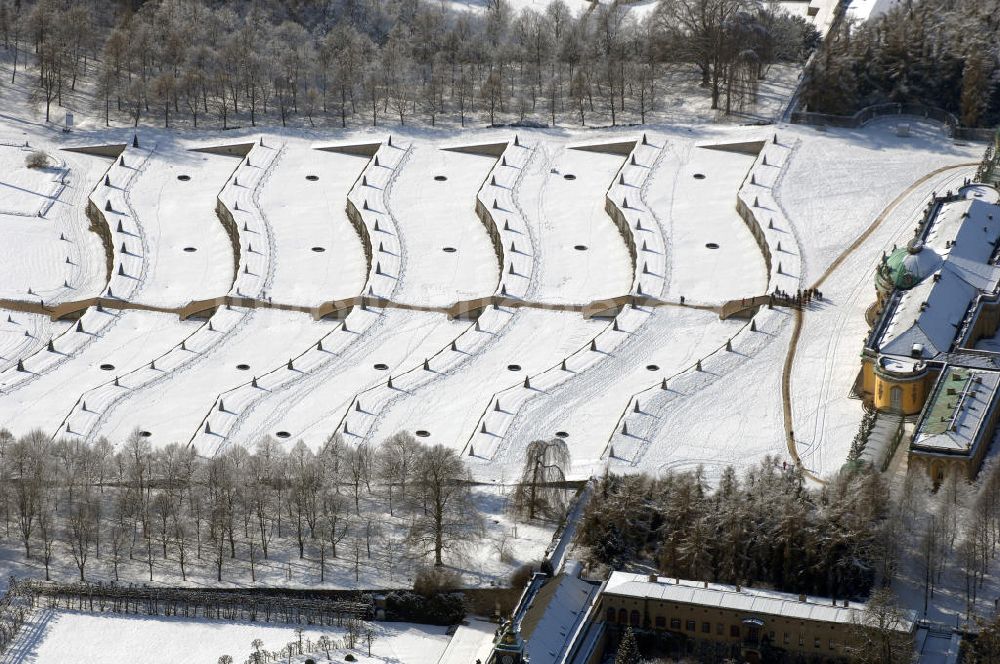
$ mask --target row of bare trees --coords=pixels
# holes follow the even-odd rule
[[[0,0],[0,37],[16,63],[29,55],[34,67],[36,99],[45,104],[46,114],[85,78],[95,108],[109,124],[113,118],[127,118],[136,125],[146,116],[158,116],[166,127],[179,115],[196,125],[207,117],[225,128],[233,122],[366,123],[376,125],[390,118],[402,124],[417,118],[433,125],[442,117],[462,123],[474,119],[496,122],[515,120],[587,122],[589,115],[601,122],[646,121],[661,96],[665,68],[697,67],[714,109],[749,110],[754,105],[758,82],[774,62],[802,62],[816,35],[805,22],[755,0],[663,0],[650,16],[639,21],[625,3],[596,4],[593,10],[574,15],[563,0],[554,0],[541,12],[526,8],[516,14],[504,0],[491,2],[486,13],[454,12],[437,2],[332,2],[326,11],[289,15],[282,3],[232,2],[219,6],[199,0],[159,0],[143,3],[136,12],[116,12],[113,5],[61,0]]]
[[[371,561],[374,555],[390,568],[402,562],[443,564],[448,554],[483,535],[466,464],[452,449],[424,446],[406,432],[394,435],[376,447],[346,445],[339,435],[331,436],[321,450],[314,452],[300,442],[288,448],[267,437],[251,451],[235,444],[213,458],[197,457],[190,448],[174,444],[155,449],[138,431],[116,448],[103,438],[92,445],[78,441],[52,440],[37,430],[18,439],[0,429],[0,540],[22,548],[25,557],[39,562],[47,578],[58,563],[71,560],[82,581],[100,565],[97,576],[118,579],[123,567],[145,566],[152,581],[155,568],[170,568],[186,580],[194,567],[221,582],[236,564],[255,581],[262,563],[278,560],[280,565],[307,564],[325,581],[329,561],[349,559],[357,582],[362,561]]]

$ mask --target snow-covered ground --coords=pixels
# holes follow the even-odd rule
[[[628,293],[632,279],[632,270],[626,245],[605,210],[605,196],[625,158],[619,155],[569,149],[562,145],[545,142],[537,148],[539,155],[527,165],[516,199],[532,227],[533,250],[536,254],[534,299],[542,302],[582,304]]]
[[[435,306],[446,306],[457,301],[488,296],[496,290],[499,279],[497,260],[488,234],[475,213],[476,195],[494,164],[493,158],[444,150],[432,144],[416,144],[409,147],[405,163],[394,183],[386,204],[395,218],[404,257],[400,281],[395,297],[399,302]]]
[[[37,373],[19,373],[13,370],[6,372],[7,376],[26,378],[0,397],[0,422],[13,431],[22,432],[37,428],[50,432],[55,431],[70,410],[83,406],[79,401],[87,391],[100,385],[109,385],[130,367],[146,364],[164,353],[191,332],[196,325],[179,321],[175,315],[138,311],[117,312],[91,310],[84,319],[85,331],[77,332],[74,324],[60,322],[59,327],[67,330],[55,343],[56,352],[49,352],[43,346],[36,355],[51,362],[44,371]],[[83,337],[89,342],[72,352],[62,351],[59,339],[65,336]],[[102,322],[100,337],[87,332],[86,327],[92,318]],[[34,357],[24,363],[32,371]],[[14,313],[12,317],[19,320],[25,315]]]
[[[744,320],[721,321],[713,307],[779,287],[790,291],[812,284],[898,194],[933,169],[977,160],[981,147],[955,145],[935,126],[912,122],[909,138],[896,136],[894,120],[852,130],[779,127],[765,159],[733,150],[731,144],[772,140],[776,130],[757,127],[649,127],[644,134],[633,129],[578,131],[517,130],[445,131],[358,132],[335,137],[307,131],[191,135],[150,131],[118,161],[65,152],[69,183],[44,219],[14,216],[10,223],[49,224],[41,235],[23,236],[7,294],[30,301],[22,289],[36,272],[51,278],[61,233],[74,242],[79,269],[58,276],[96,295],[106,278],[103,250],[80,209],[88,197],[107,219],[115,243],[110,288],[115,297],[172,306],[228,294],[260,298],[263,308],[221,307],[185,322],[172,313],[86,311],[78,325],[14,311],[0,317],[0,421],[18,433],[34,427],[69,435],[123,439],[135,428],[149,432],[154,444],[190,441],[207,454],[230,442],[252,445],[265,433],[317,447],[338,428],[351,442],[378,442],[398,430],[423,431],[426,439],[471,453],[478,476],[495,480],[516,474],[526,442],[563,432],[570,443],[576,477],[589,475],[609,461],[625,468],[654,470],[702,460],[743,464],[766,453],[785,454],[778,388],[789,328],[787,316],[776,309],[749,331]],[[880,251],[909,227],[908,215],[933,188],[945,188],[968,171],[952,171],[927,181],[827,280],[824,302],[806,313],[791,381],[793,422],[803,461],[817,473],[830,472],[842,462],[860,411],[846,391],[856,371],[854,337],[860,345],[869,277]],[[525,300],[538,308],[485,307],[475,320],[448,318],[440,309],[457,301],[495,295]],[[389,307],[350,305],[328,320],[267,306],[313,307],[363,294],[390,299]],[[662,298],[670,305],[609,304],[609,317],[590,318],[558,307],[629,295]],[[737,192],[759,217],[773,260],[769,274],[757,242],[735,209]],[[245,159],[191,150],[242,142],[252,147]],[[73,136],[73,145],[132,142],[102,132]],[[372,158],[315,149],[369,144]],[[494,157],[445,149],[491,143]],[[56,153],[59,137],[46,133],[35,142]],[[616,143],[617,154],[576,149]],[[228,214],[236,221],[233,238],[222,223]]]
[[[144,263],[138,273],[143,275],[142,293],[138,301],[161,306],[181,306],[191,301],[211,298],[227,292],[232,284],[234,272],[232,251],[229,239],[216,213],[216,198],[239,162],[235,158],[190,151],[184,145],[159,141],[135,178],[118,184],[114,175],[109,175],[111,188],[122,187],[122,192],[137,216],[142,238],[116,237],[116,247],[121,254],[136,256]]]
[[[76,664],[80,662],[113,662],[140,661],[150,664],[175,664],[179,662],[217,662],[222,655],[229,655],[236,664],[246,661],[256,649],[250,644],[259,638],[263,643],[261,650],[277,652],[299,639],[295,626],[176,617],[102,614],[90,614],[64,610],[38,609],[32,615],[9,650],[0,657],[1,664]],[[436,664],[450,641],[445,627],[386,622],[374,624],[376,631],[369,658],[366,642],[357,643],[354,650],[345,649],[346,628],[305,626],[301,638],[314,644],[324,635],[338,642],[333,661],[341,662],[346,654],[351,653],[360,664]],[[323,650],[307,653],[320,663],[328,661]],[[306,658],[295,655],[292,660],[299,663]]]
[[[94,430],[94,435],[103,435],[112,440],[123,441],[136,428],[151,432],[154,441],[161,445],[173,442],[187,443],[199,429],[207,404],[211,404],[218,393],[250,381],[256,370],[288,361],[290,350],[312,346],[336,324],[332,322],[316,322],[307,314],[268,310],[240,312],[234,309],[231,313],[240,313],[241,319],[230,333],[217,332],[218,337],[225,334],[224,342],[205,350],[178,350],[191,358],[172,371],[131,390],[128,397],[117,403],[115,407]],[[123,384],[125,388],[132,388],[127,378]]]
[[[361,242],[346,213],[345,204],[347,195],[364,168],[366,160],[362,157],[316,150],[310,141],[290,140],[275,164],[270,181],[260,194],[260,206],[272,229],[278,261],[268,295],[276,302],[314,306],[327,301],[352,297],[363,290],[367,271],[364,251]]]

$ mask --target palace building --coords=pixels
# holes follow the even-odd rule
[[[909,244],[883,256],[875,276],[876,300],[868,315],[872,327],[865,343],[857,389],[869,406],[880,412],[916,418],[910,442],[910,465],[924,467],[936,482],[952,471],[970,478],[976,475],[997,428],[997,415],[1000,410],[1000,245],[1000,192],[988,185],[972,184],[931,200]]]

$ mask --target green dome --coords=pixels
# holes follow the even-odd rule
[[[940,268],[942,261],[936,252],[924,246],[920,240],[912,240],[907,247],[896,249],[884,260],[878,271],[878,278],[882,285],[889,288],[895,288],[906,290],[915,286]]]

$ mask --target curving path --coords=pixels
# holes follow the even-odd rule
[[[872,274],[880,252],[901,235],[906,235],[932,191],[958,186],[978,164],[970,162],[938,168],[922,176],[897,195],[856,239],[832,261],[811,286],[823,290],[825,299],[838,302],[832,310],[800,310],[795,312],[794,324],[782,371],[782,401],[784,430],[789,454],[814,480],[821,481],[819,475],[836,469],[826,466],[823,451],[828,433],[830,411],[846,398],[853,384],[853,374],[848,377],[850,385],[833,373],[835,363],[850,362],[856,364],[856,352],[841,343],[845,340],[855,343],[869,331],[863,313],[873,297]],[[796,359],[800,350],[800,339],[807,319],[822,319],[826,328],[834,331],[823,349],[821,391],[817,398],[813,425],[808,432],[795,430],[792,391],[792,382]],[[852,438],[857,426],[857,418],[843,418],[849,430],[840,435],[846,440]],[[844,266],[854,268],[855,278],[842,283],[839,277]]]

